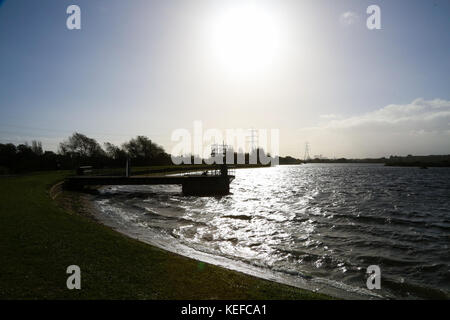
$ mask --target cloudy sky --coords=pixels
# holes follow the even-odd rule
[[[77,130],[103,142],[108,141],[119,144],[138,134],[146,135],[171,150],[171,133],[178,128],[192,129],[193,121],[201,120],[205,128],[229,129],[236,128],[280,129],[280,154],[303,156],[305,141],[310,143],[312,155],[320,154],[330,157],[371,157],[413,154],[450,154],[450,2],[446,0],[352,0],[278,1],[210,0],[125,1],[113,0],[2,0],[0,7],[0,142],[22,143],[34,139],[41,140],[47,149],[56,150],[58,142]],[[370,30],[366,27],[367,7],[376,3],[381,9],[381,30]],[[68,30],[66,8],[73,3],[81,7],[81,30]]]

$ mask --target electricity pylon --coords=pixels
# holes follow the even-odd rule
[[[311,159],[310,154],[310,146],[308,142],[306,142],[305,145],[304,157],[304,161],[309,161]]]

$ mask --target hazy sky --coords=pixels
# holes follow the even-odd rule
[[[57,143],[77,130],[103,142],[108,141],[119,144],[138,134],[146,135],[171,150],[171,131],[180,128],[192,129],[193,121],[202,120],[205,128],[280,128],[280,151],[282,155],[303,156],[305,142],[309,140],[312,155],[359,157],[398,154],[450,154],[450,0],[297,1],[277,0],[270,1],[168,0],[131,0],[52,0],[0,0],[0,142],[20,143],[34,139],[41,140],[46,149],[56,150]],[[66,8],[73,3],[81,7],[82,30],[68,30]],[[372,4],[380,5],[382,30],[368,30],[366,8]]]

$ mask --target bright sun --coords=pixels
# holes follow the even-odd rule
[[[270,12],[262,7],[247,4],[231,8],[222,12],[214,21],[212,29],[212,39],[214,55],[225,69],[232,72],[242,73],[246,73],[266,70],[272,63],[279,53],[281,41],[280,40],[281,36],[279,23]]]

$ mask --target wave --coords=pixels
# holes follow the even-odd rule
[[[364,292],[366,266],[377,263],[382,269],[383,289],[375,296],[390,298],[411,298],[444,297],[449,287],[449,267],[448,240],[450,203],[445,192],[431,191],[424,186],[431,183],[450,189],[450,170],[418,176],[405,169],[392,170],[381,166],[297,166],[270,168],[258,170],[239,170],[231,187],[233,194],[220,198],[207,198],[184,197],[179,188],[123,187],[107,189],[96,198],[100,206],[109,206],[121,211],[113,218],[124,228],[140,228],[140,237],[147,239],[157,231],[159,245],[166,246],[179,244],[193,256],[202,252],[212,255],[217,259],[225,258],[244,264],[263,268],[277,273],[279,277],[294,283],[300,278],[316,282],[328,282],[333,286]]]

